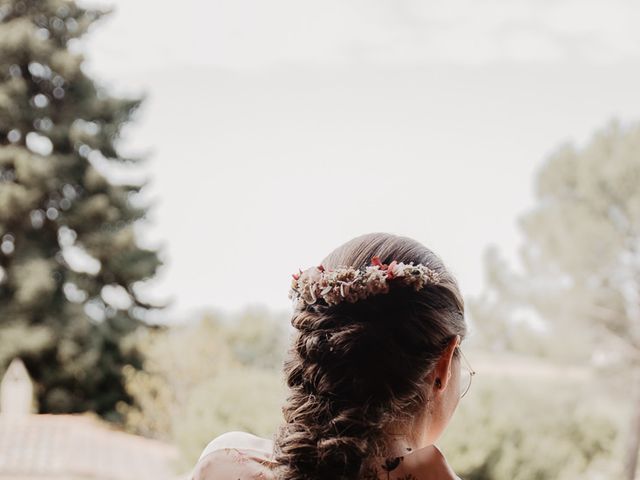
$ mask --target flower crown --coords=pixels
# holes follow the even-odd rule
[[[295,301],[297,307],[302,308],[307,304],[312,304],[322,299],[328,305],[335,305],[345,300],[352,303],[370,296],[389,292],[389,282],[398,283],[413,287],[416,292],[428,284],[438,284],[442,276],[434,270],[421,264],[406,263],[393,261],[389,264],[383,264],[378,256],[373,256],[370,265],[356,269],[352,267],[341,267],[334,269],[326,269],[321,265],[292,274],[293,278],[288,296]]]

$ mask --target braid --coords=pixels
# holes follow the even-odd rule
[[[283,411],[285,422],[280,431],[278,445],[282,447],[275,459],[285,466],[283,474],[289,480],[305,480],[325,478],[340,480],[360,478],[364,458],[376,449],[380,435],[380,424],[385,411],[370,401],[362,379],[367,372],[357,370],[367,367],[357,361],[357,351],[366,333],[363,325],[353,324],[338,326],[334,316],[305,311],[293,318],[292,324],[300,331],[293,343],[289,358],[285,363],[286,380],[291,392]]]
[[[414,240],[385,233],[374,233],[357,237],[339,247],[322,261],[323,268],[311,269],[294,278],[292,285],[297,300],[291,322],[296,331],[283,366],[289,394],[282,408],[283,421],[274,437],[274,458],[278,465],[274,472],[279,480],[355,480],[369,477],[370,458],[387,450],[389,425],[410,425],[424,410],[426,403],[425,377],[434,367],[447,343],[456,335],[465,336],[464,305],[456,282],[435,254]],[[387,266],[384,281],[377,283],[368,281],[366,285],[379,285],[374,289],[362,288],[356,275],[347,286],[342,275],[352,274],[351,269],[342,270],[335,267],[346,265],[366,274],[368,280],[382,279],[382,267]],[[375,268],[363,269],[373,256],[379,256]],[[407,280],[406,288],[388,288],[387,279],[398,286]],[[397,280],[396,274],[406,273],[405,280]]]

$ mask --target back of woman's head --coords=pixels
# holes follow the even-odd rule
[[[387,439],[385,433],[390,425],[408,424],[425,408],[425,377],[432,369],[450,340],[458,334],[463,340],[467,333],[463,300],[456,281],[436,254],[414,239],[385,233],[371,233],[356,237],[331,252],[321,263],[326,268],[349,266],[357,269],[369,265],[372,257],[378,256],[383,263],[397,262],[422,264],[439,273],[441,279],[437,285],[429,284],[419,291],[409,288],[391,288],[387,294],[374,295],[354,303],[342,302],[336,305],[314,305],[294,310],[291,322],[296,331],[284,367],[285,379],[290,391],[282,410],[285,419],[274,438],[274,459],[279,462],[278,477],[282,480],[330,479],[335,480],[357,479],[362,475],[366,458],[384,450]]]

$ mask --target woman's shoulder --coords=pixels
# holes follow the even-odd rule
[[[272,441],[247,432],[237,431],[230,431],[222,434],[210,441],[201,454],[191,476],[192,480],[219,480],[234,479],[251,480],[256,479],[269,480],[271,470],[275,464],[273,460]]]
[[[191,480],[272,480],[274,476],[273,468],[278,464],[273,460],[273,441],[243,431],[229,431],[213,439],[204,449],[192,473]],[[379,479],[386,478],[420,480],[460,480],[448,464],[444,455],[436,445],[430,445],[396,459],[392,464],[375,456],[371,463],[372,469],[368,473],[367,478]]]
[[[245,449],[249,449],[271,453],[273,446],[273,441],[248,432],[240,431],[228,431],[216,437],[210,441],[203,451],[200,457],[201,458],[207,454],[216,450],[228,448]]]
[[[461,480],[451,468],[442,452],[436,445],[432,444],[414,451],[408,454],[392,459],[384,459],[380,457],[374,457],[372,460],[370,473],[372,478],[383,478],[421,480]]]

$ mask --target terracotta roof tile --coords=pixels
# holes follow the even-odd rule
[[[84,415],[40,415],[12,416],[0,414],[0,479],[20,477],[57,478],[89,477],[97,479],[125,480],[132,479],[141,480],[150,479],[159,480],[180,478],[172,469],[172,461],[178,456],[175,448],[164,443],[120,431],[97,419]]]

